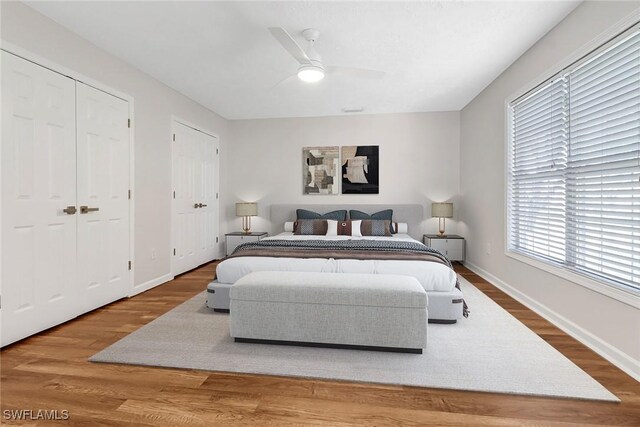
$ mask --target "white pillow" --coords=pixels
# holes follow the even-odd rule
[[[408,234],[408,224],[406,223],[395,223],[397,224],[397,228],[396,233],[403,234]]]
[[[361,228],[361,224],[362,220],[352,220],[351,223],[351,236],[356,237],[362,237]]]
[[[284,227],[284,231],[287,232],[293,232],[294,230],[294,222],[285,222]]]
[[[327,229],[326,236],[337,236],[338,234],[338,221],[334,220],[327,219]]]

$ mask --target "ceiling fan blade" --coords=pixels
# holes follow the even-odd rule
[[[290,75],[281,80],[274,85],[269,88],[269,91],[273,91],[274,90],[285,83],[286,82],[295,77],[297,77],[297,74],[293,74],[291,75]]]
[[[290,54],[302,65],[312,65],[311,61],[305,52],[284,28],[280,27],[269,27],[269,30],[274,37],[283,47]]]
[[[376,70],[349,67],[333,66],[329,66],[324,69],[329,73],[334,74],[345,75],[356,78],[378,79],[382,79],[386,74],[385,72]]]

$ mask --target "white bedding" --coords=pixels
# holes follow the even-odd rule
[[[409,260],[405,261],[395,260],[367,260],[320,258],[280,258],[258,257],[237,257],[224,260],[218,266],[216,272],[218,282],[232,284],[242,277],[252,272],[261,271],[288,271],[321,272],[361,273],[376,274],[397,274],[415,277],[422,285],[426,291],[451,291],[456,284],[456,274],[448,267],[442,264],[433,262]],[[398,240],[419,242],[405,234],[399,234],[388,237],[368,236],[364,237],[338,236],[296,235],[290,232],[285,232],[265,239],[306,240],[349,240],[353,239],[378,240]]]

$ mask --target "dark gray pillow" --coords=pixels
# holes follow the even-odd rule
[[[303,209],[297,209],[296,212],[297,220],[320,219],[329,219],[339,221],[345,221],[347,218],[347,210],[338,210],[322,214],[315,212]]]
[[[393,228],[393,219],[392,221],[393,209],[387,209],[374,213],[370,215],[364,212],[357,210],[350,210],[349,215],[351,220],[388,220],[390,223],[389,232],[394,233],[396,232]]]
[[[392,221],[393,210],[391,209],[381,211],[377,212],[370,215],[361,211],[355,210],[349,210],[350,220],[387,220]]]

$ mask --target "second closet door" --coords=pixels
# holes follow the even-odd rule
[[[174,253],[172,264],[173,275],[177,275],[214,259],[217,254],[218,215],[217,184],[218,179],[217,160],[218,138],[197,130],[178,122],[174,122],[173,165],[173,173],[174,193],[172,214]]]
[[[91,310],[127,295],[129,287],[129,160],[128,102],[79,82],[76,87],[77,123],[77,187],[78,221],[78,281],[85,310]]]

